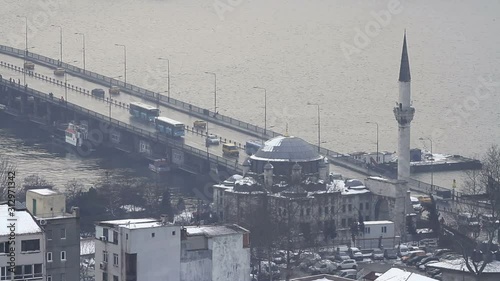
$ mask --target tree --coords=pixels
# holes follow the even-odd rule
[[[441,224],[439,219],[440,215],[438,211],[437,212],[437,207],[436,202],[432,194],[430,194],[431,202],[428,207],[428,219],[430,226],[430,227],[435,235],[439,235],[440,231],[440,224]]]
[[[72,179],[65,184],[64,189],[62,192],[65,194],[66,198],[66,202],[68,203],[72,201],[80,194],[84,191],[84,185],[76,180],[77,179]]]
[[[467,211],[473,218],[482,219],[482,224],[477,234],[470,237],[473,241],[473,249],[462,244],[463,255],[467,269],[476,277],[476,280],[480,280],[483,272],[487,264],[493,260],[493,250],[497,249],[493,241],[496,236],[498,240],[498,234],[500,227],[500,223],[497,222],[500,220],[500,149],[498,145],[492,145],[487,151],[482,160],[482,170],[467,172],[463,189],[466,194],[472,196],[476,196],[485,195],[483,200],[489,202],[486,206],[475,203],[459,201],[457,205],[462,213]]]
[[[0,156],[0,202],[7,201],[9,192],[9,186],[12,187],[12,184],[9,184],[9,182],[12,182],[12,175],[15,176],[16,168],[14,164],[6,157]],[[18,194],[22,191],[22,187],[14,184],[14,191],[16,195],[17,201],[20,198]]]
[[[37,174],[32,174],[24,178],[23,182],[23,186],[25,190],[40,188],[45,188],[52,189],[54,188],[54,184],[50,182],[44,177]]]

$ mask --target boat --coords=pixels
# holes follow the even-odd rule
[[[166,159],[162,158],[164,159],[157,159],[152,162],[154,163],[149,164],[149,169],[154,172],[157,173],[161,173],[170,171],[170,168]]]
[[[70,122],[68,125],[67,129],[65,131],[65,142],[72,145],[73,146],[77,147],[81,147],[83,142],[87,137],[88,130],[86,126],[82,125],[78,125],[74,123]]]

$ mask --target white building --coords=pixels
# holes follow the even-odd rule
[[[158,280],[181,281],[230,281],[235,280],[250,281],[250,256],[248,236],[248,231],[236,225],[220,226],[181,227],[181,226],[169,224],[166,220],[159,221],[154,219],[129,219],[99,222],[96,226],[95,261],[95,281],[126,281],[154,281]]]
[[[249,231],[236,225],[227,225],[225,226],[188,226],[182,230],[183,234],[181,264],[181,281],[230,281],[234,280],[243,281],[250,281],[250,254]]]
[[[374,280],[377,281],[433,281],[437,279],[435,279],[416,273],[407,271],[397,268],[391,268],[383,274],[376,279]]]
[[[366,249],[375,248],[379,248],[379,246],[383,246],[385,248],[392,248],[400,241],[396,241],[395,232],[394,222],[390,221],[364,221],[364,231],[363,235],[357,238],[356,246],[360,248]]]
[[[0,204],[0,280],[22,279],[39,280],[45,280],[45,238],[44,233],[35,220],[26,210],[19,210],[13,211],[14,217],[10,216],[11,211],[7,204]],[[10,272],[10,262],[15,262],[14,273]],[[15,240],[15,244],[8,243]],[[12,253],[10,249],[15,249]]]

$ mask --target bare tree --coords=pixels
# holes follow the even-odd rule
[[[66,195],[66,202],[70,202],[74,200],[77,196],[83,192],[84,192],[84,185],[76,180],[77,179],[72,179],[65,184],[63,193]]]
[[[466,174],[465,187],[465,191],[471,195],[486,194],[484,200],[489,203],[484,206],[478,203],[462,204],[461,209],[469,212],[473,218],[477,218],[477,222],[482,221],[480,229],[481,234],[472,235],[474,249],[469,249],[463,246],[463,255],[467,269],[479,280],[487,264],[493,261],[493,239],[498,236],[500,225],[500,149],[498,145],[493,145],[488,150],[482,162],[483,166],[481,170],[476,172],[473,171]],[[468,222],[468,227],[474,227],[475,224]]]
[[[8,183],[12,181],[12,175],[13,172],[15,177],[15,172],[16,168],[14,164],[6,157],[4,157],[0,156],[0,201],[6,201],[8,197],[8,193],[9,187],[13,185]],[[20,186],[15,185],[13,190],[17,193],[16,194],[21,191],[22,187]]]

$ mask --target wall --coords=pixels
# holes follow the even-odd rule
[[[492,274],[487,274],[481,275],[478,277],[476,277],[470,274],[465,274],[464,272],[456,271],[443,271],[442,281],[496,281],[500,280],[500,273]]]
[[[53,263],[47,263],[47,275],[52,275],[54,281],[60,281],[60,273],[65,273],[65,281],[79,281],[80,259],[80,234],[79,219],[75,217],[65,217],[67,218],[51,219],[47,220],[47,224],[44,228],[44,231],[52,230],[52,239],[47,241],[46,252],[52,252],[53,256]],[[66,251],[66,261],[61,261],[60,256],[61,251]],[[64,228],[66,232],[66,238],[61,240],[60,230]]]
[[[213,252],[212,280],[217,281],[232,281],[236,280],[241,281],[250,281],[250,248],[243,248],[243,234],[237,234],[235,235],[230,235],[215,237],[209,240],[209,248],[211,248]]]
[[[63,216],[65,213],[65,194],[41,195],[32,191],[28,191],[26,195],[26,205],[28,210],[35,216],[39,218],[59,216]],[[31,199],[35,199],[37,207],[36,210],[36,214],[33,213],[33,200]]]
[[[207,249],[208,250],[204,250],[190,251],[186,250],[188,247],[189,242],[183,241],[181,260],[181,274],[180,281],[212,281],[212,251]]]

